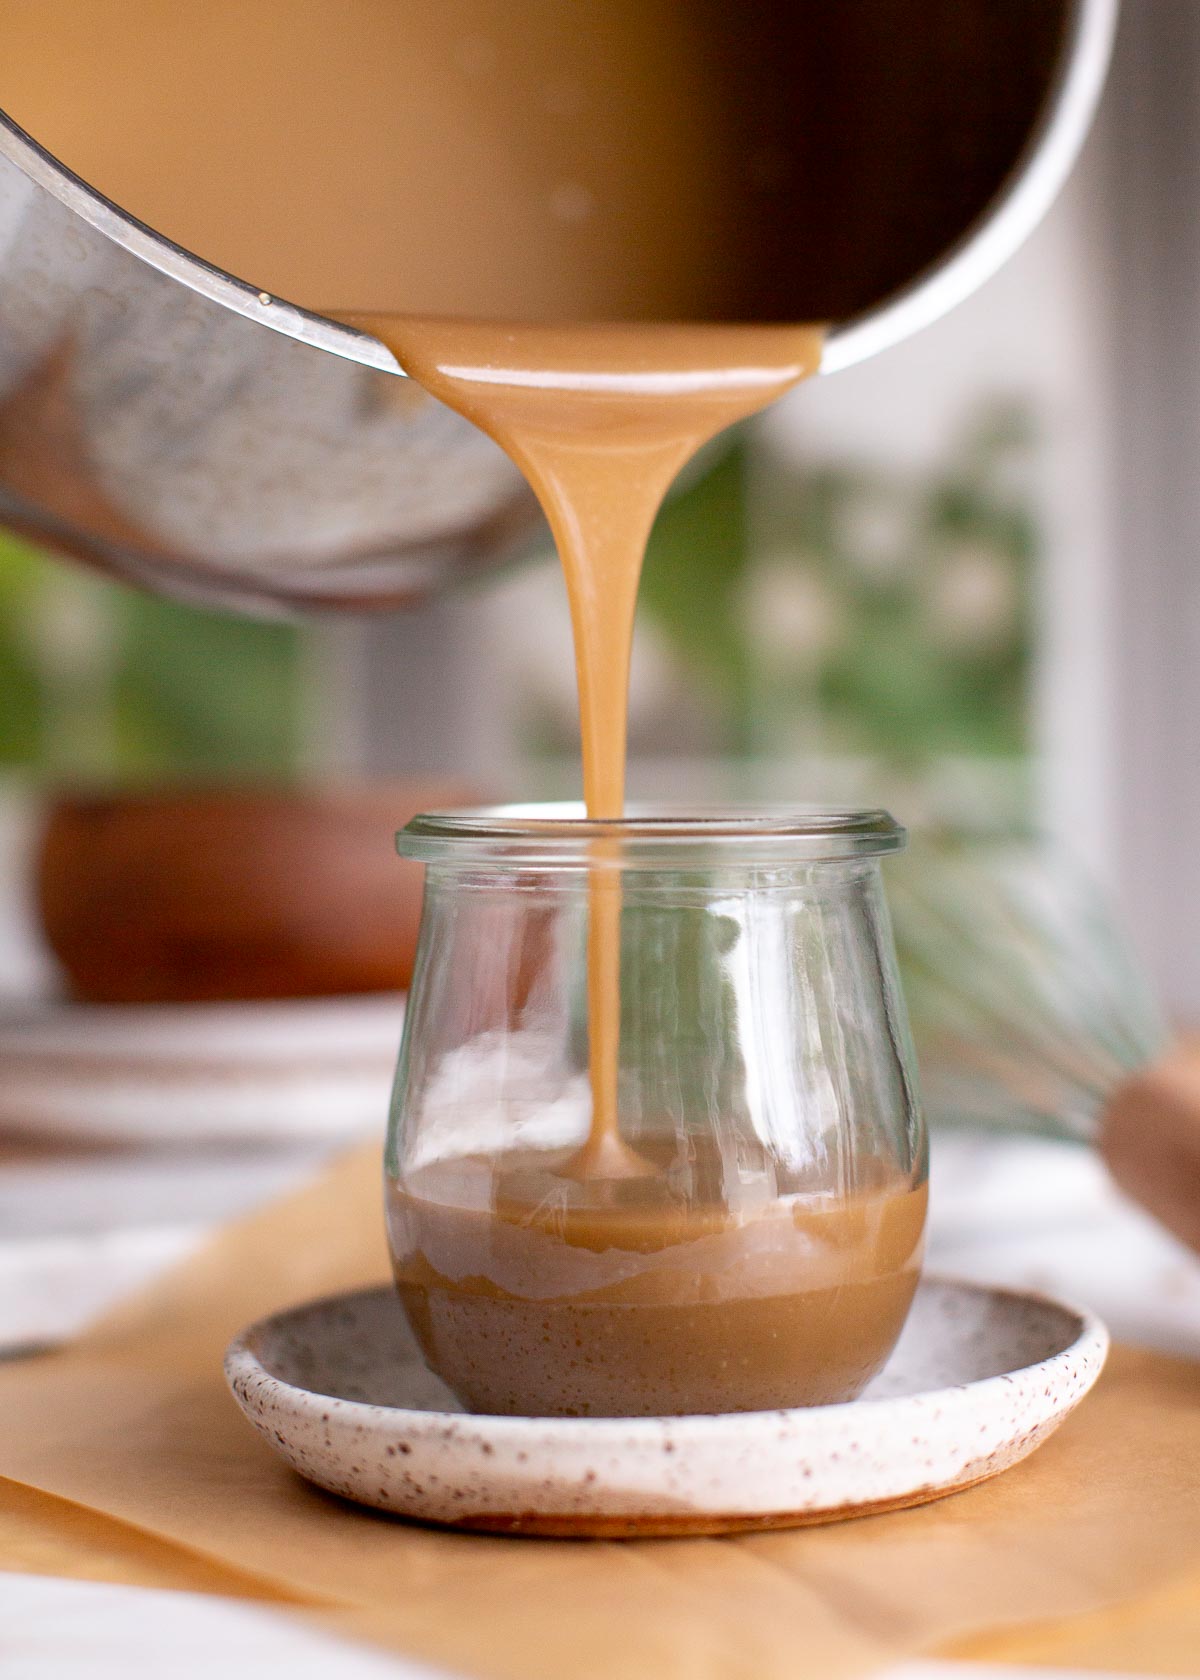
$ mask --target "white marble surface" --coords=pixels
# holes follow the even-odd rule
[[[428,1680],[440,1680],[437,1670],[330,1636],[297,1617],[251,1603],[207,1596],[29,1576],[0,1575],[0,1671],[6,1680],[210,1680],[215,1673],[266,1680]]]
[[[143,1152],[78,1148],[60,1154],[20,1147],[0,1156],[0,1353],[50,1344],[69,1337],[165,1267],[182,1259],[215,1225],[297,1185],[319,1168],[330,1146],[300,1145],[269,1148],[184,1149]]]
[[[1115,1190],[1098,1157],[1080,1146],[1016,1138],[1000,1139],[963,1134],[942,1137],[936,1141],[932,1174],[928,1264],[939,1271],[980,1280],[1042,1290],[1090,1306],[1105,1320],[1115,1338],[1200,1360],[1200,1261]]]

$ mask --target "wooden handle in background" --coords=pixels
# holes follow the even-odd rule
[[[1200,1254],[1200,1046],[1185,1046],[1127,1080],[1113,1095],[1102,1118],[1099,1148],[1118,1185],[1180,1239]]]

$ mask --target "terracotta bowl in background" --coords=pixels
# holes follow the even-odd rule
[[[198,790],[62,797],[50,809],[37,864],[37,896],[43,931],[77,998],[104,1003],[185,1002],[340,995],[404,988],[411,978],[421,907],[421,868],[395,856],[394,832],[419,811],[470,802],[461,785],[435,781],[379,783],[301,790]]]

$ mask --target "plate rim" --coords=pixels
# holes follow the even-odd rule
[[[268,1370],[254,1347],[255,1339],[297,1316],[363,1296],[389,1294],[395,1287],[388,1282],[324,1294],[263,1315],[239,1331],[226,1347],[223,1364],[226,1380],[243,1412],[254,1422],[243,1397],[245,1384],[313,1410],[334,1400],[342,1416],[352,1422],[361,1414],[412,1430],[444,1430],[451,1421],[460,1434],[475,1426],[514,1440],[530,1430],[569,1437],[578,1432],[600,1447],[608,1434],[626,1444],[644,1438],[648,1443],[660,1438],[666,1425],[691,1441],[760,1427],[827,1419],[832,1422],[877,1406],[898,1407],[913,1402],[954,1404],[957,1396],[975,1399],[1014,1381],[1056,1369],[1070,1357],[1095,1362],[1088,1381],[1065,1405],[1068,1410],[1091,1389],[1104,1368],[1112,1341],[1104,1321],[1091,1309],[1038,1290],[988,1283],[937,1272],[923,1272],[917,1289],[932,1285],[967,1294],[1047,1307],[1076,1321],[1071,1340],[1045,1358],[982,1378],[906,1394],[869,1396],[825,1405],[723,1413],[663,1414],[650,1416],[556,1417],[463,1412],[396,1406],[324,1394],[289,1381]]]

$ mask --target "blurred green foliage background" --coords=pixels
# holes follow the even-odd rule
[[[962,427],[949,454],[926,472],[892,470],[851,461],[797,467],[744,433],[668,503],[654,529],[639,607],[715,723],[714,751],[736,758],[863,757],[911,778],[942,758],[1018,761],[1029,753],[1037,531],[1029,470],[1036,442],[1027,406],[989,402]],[[281,777],[298,772],[311,728],[310,635],[294,626],[243,620],[151,597],[41,554],[0,533],[0,770],[23,771],[37,780],[126,782],[183,777]],[[524,746],[531,755],[576,755],[574,702],[567,711],[533,720]]]
[[[640,608],[679,655],[721,719],[724,750],[735,754],[786,757],[799,751],[867,757],[908,775],[947,755],[1016,761],[1032,751],[1031,693],[1035,652],[1035,577],[1040,544],[1031,480],[1037,440],[1029,408],[1017,402],[987,403],[968,420],[946,458],[925,475],[850,462],[798,468],[740,440],[689,492],[669,502],[655,527],[643,580]]]
[[[243,620],[150,596],[48,557],[8,534],[0,534],[0,770],[25,771],[36,780],[124,782],[165,778],[287,775],[297,767],[302,747],[304,635],[292,626]]]

